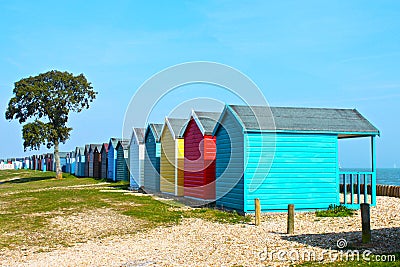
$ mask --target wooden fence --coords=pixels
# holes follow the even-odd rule
[[[377,185],[376,188],[376,195],[379,196],[399,197],[400,197],[400,186],[386,185]],[[362,183],[360,186],[360,194],[364,194],[364,186]],[[367,185],[367,193],[371,195],[371,185]],[[347,183],[347,192],[351,192],[351,185]],[[356,184],[353,184],[354,188],[353,189],[356,194],[358,189],[358,188]],[[343,193],[344,191],[344,187],[342,183],[340,186],[340,192]]]

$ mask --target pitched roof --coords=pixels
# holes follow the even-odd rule
[[[84,148],[82,147],[76,147],[75,152],[76,155],[84,153]]]
[[[180,134],[181,130],[184,128],[188,121],[187,119],[169,118],[167,116],[166,121],[168,127],[172,133],[172,134],[174,138],[178,138],[181,137]]]
[[[121,139],[123,140],[119,140],[117,146],[118,147],[121,145],[124,150],[127,150],[129,145],[130,141],[129,139]]]
[[[68,153],[69,152],[59,152],[59,157],[62,158],[66,158]]]
[[[235,105],[230,105],[231,108],[247,130],[281,130],[304,131],[330,132],[335,133],[341,132],[358,133],[370,133],[379,134],[379,130],[375,127],[355,109],[312,108],[284,107],[249,106]]]
[[[118,143],[118,142],[122,140],[121,138],[110,138],[110,141],[109,144],[110,142],[115,149],[116,147]]]
[[[193,117],[204,135],[207,134],[212,134],[213,131],[218,121],[221,114],[221,112],[209,112],[197,111],[193,111],[191,117]],[[186,129],[187,124],[181,134],[183,136],[184,132]]]
[[[162,132],[163,124],[150,123],[147,130],[150,129],[151,129],[155,138],[157,142],[160,140],[161,132]]]
[[[84,153],[86,153],[84,154],[89,153],[90,144],[86,144],[85,146]]]
[[[100,153],[102,153],[104,149],[105,150],[107,154],[108,151],[108,148],[109,144],[107,143],[103,143]]]
[[[96,148],[98,152],[100,152],[102,145],[103,144],[90,144],[89,152],[91,150],[96,151]]]
[[[133,128],[133,130],[137,139],[139,140],[137,141],[141,144],[144,143],[144,137],[145,129],[143,128]]]

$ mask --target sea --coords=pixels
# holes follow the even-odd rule
[[[395,185],[400,186],[400,168],[377,168],[377,184],[384,185]],[[369,169],[355,168],[350,169],[348,168],[344,168],[340,170],[343,171],[361,171],[359,172],[366,171],[370,171]]]

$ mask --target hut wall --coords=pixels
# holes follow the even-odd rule
[[[108,161],[108,159],[107,154],[108,154],[106,149],[103,149],[101,155],[101,173],[100,178],[107,178]]]
[[[96,178],[100,178],[101,174],[101,155],[96,149],[93,154],[93,177]]]
[[[88,166],[89,170],[88,171],[88,177],[94,177],[94,151],[92,150],[90,150],[89,155],[89,161]]]
[[[337,146],[338,142],[337,135],[284,133],[274,135],[270,134],[248,133],[245,137],[245,160],[246,164],[245,171],[245,212],[254,212],[254,199],[259,197],[263,211],[282,211],[287,210],[287,204],[294,204],[297,210],[306,209],[326,209],[331,204],[338,204],[339,188],[337,181]]]
[[[133,137],[130,144],[129,151],[130,174],[130,186],[135,188],[136,187],[140,187],[144,185],[144,170],[143,166],[144,156],[144,145],[142,144],[138,144],[138,143],[135,137],[133,135]]]
[[[160,172],[160,188],[161,192],[175,194],[175,156],[176,152],[175,141],[169,129],[165,125],[165,128],[161,136],[161,149]]]
[[[148,133],[145,138],[145,148],[144,171],[144,185],[145,189],[152,191],[159,192],[160,190],[160,165],[161,145],[156,139],[152,131],[148,129]]]
[[[184,140],[184,152],[185,156],[184,161],[184,195],[196,198],[211,200],[215,198],[215,140],[212,136],[206,135],[204,136],[193,118],[191,119],[185,132]]]
[[[124,154],[124,150],[122,146],[118,146],[117,152],[116,167],[116,171],[115,180],[118,181],[128,181],[129,178],[127,164]]]
[[[216,202],[217,206],[240,211],[244,211],[244,139],[242,127],[230,112],[226,112],[220,123],[221,123],[216,132]]]
[[[110,142],[108,153],[108,173],[107,178],[111,180],[115,181],[116,165],[117,152],[116,150]]]

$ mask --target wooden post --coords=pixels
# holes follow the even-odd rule
[[[261,209],[260,200],[261,199],[257,198],[255,200],[255,225],[258,226],[260,225],[261,221]]]
[[[288,216],[287,233],[290,234],[294,234],[294,211],[295,209],[293,204],[289,204],[288,207]]]
[[[370,218],[370,205],[366,203],[362,203],[364,204],[361,204],[361,209],[362,227],[362,243],[370,243],[371,241],[371,237]]]

